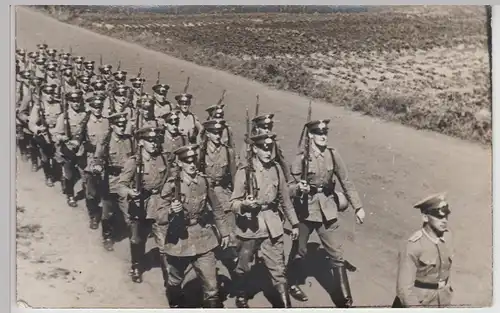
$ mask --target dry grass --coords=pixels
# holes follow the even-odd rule
[[[384,8],[373,12],[306,15],[296,14],[282,14],[172,15],[143,13],[133,16],[120,13],[83,13],[78,15],[62,10],[51,14],[57,18],[114,37],[139,43],[150,48],[203,65],[215,67],[262,82],[277,88],[296,92],[369,114],[415,127],[437,131],[446,134],[483,143],[491,143],[491,109],[484,7],[478,6],[398,6]]]

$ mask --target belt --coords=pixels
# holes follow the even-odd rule
[[[321,185],[311,185],[310,187],[310,191],[309,193],[311,196],[316,194],[319,193],[326,193],[324,194],[330,193],[333,189],[330,184],[323,184]]]
[[[436,283],[432,283],[422,282],[417,280],[414,282],[414,286],[418,288],[427,289],[432,289],[437,290],[435,289],[440,289],[444,288],[447,284],[448,282],[448,278],[445,280],[440,280],[440,281]]]
[[[263,204],[262,203],[261,207],[260,211],[270,211],[268,210],[275,211],[277,208],[277,204],[275,202],[271,202],[273,203]]]
[[[107,171],[109,175],[114,176],[119,176],[123,168],[124,167],[118,166],[108,166]]]

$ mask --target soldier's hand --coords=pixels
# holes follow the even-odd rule
[[[242,201],[242,206],[248,210],[255,210],[259,207],[259,203],[255,200],[252,198],[248,198]]]
[[[69,140],[68,136],[64,135],[60,136],[60,141],[61,141],[65,142]]]
[[[130,189],[128,193],[131,198],[135,198],[139,196],[140,194],[140,192],[134,189]]]
[[[69,143],[74,146],[76,147],[78,145],[78,141],[76,140],[70,140]]]
[[[298,184],[298,186],[299,192],[304,193],[309,193],[310,191],[310,185],[305,180],[301,180]]]
[[[228,247],[229,243],[229,236],[224,236],[226,237],[222,237],[220,245],[223,248],[221,249],[226,249]]]
[[[356,222],[359,224],[363,224],[365,216],[365,212],[363,208],[361,208],[357,210],[355,214],[356,216]]]
[[[292,241],[294,241],[298,239],[299,233],[299,229],[297,227],[293,227],[291,231],[291,237]]]
[[[183,207],[182,208],[182,203],[180,202],[181,201],[175,200],[171,203],[171,208],[172,212],[176,214],[182,211]]]
[[[103,169],[104,168],[100,165],[94,165],[92,168],[92,170],[93,172],[98,174],[101,173],[102,173]]]

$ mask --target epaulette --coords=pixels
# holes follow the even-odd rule
[[[408,240],[408,241],[413,242],[415,242],[419,240],[423,235],[423,234],[422,230],[419,230],[415,232]]]

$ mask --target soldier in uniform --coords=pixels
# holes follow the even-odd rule
[[[73,68],[74,76],[77,77],[83,74],[84,70],[83,63],[85,61],[85,57],[81,56],[74,56],[73,59],[73,64],[72,62]]]
[[[103,65],[98,68],[101,78],[101,79],[105,80],[107,84],[109,84],[113,83],[113,79],[112,72],[113,66],[109,64],[104,64],[106,65]]]
[[[35,76],[39,78],[46,79],[46,63],[47,59],[43,56],[40,56],[35,60],[34,65],[35,63],[34,72]]]
[[[269,133],[273,131],[274,123],[274,114],[266,114],[260,115],[252,119],[252,123],[253,125],[252,130],[252,134],[262,134]],[[283,172],[285,176],[286,181],[289,182],[293,180],[293,179],[290,173],[290,168],[284,157],[283,151],[280,146],[279,141],[275,140],[273,154],[272,152],[273,157],[280,165]],[[246,155],[245,146],[243,146],[239,154],[240,158],[238,162],[239,167],[245,166],[246,160],[244,157]]]
[[[220,120],[224,119],[224,104],[217,104],[209,107],[206,110],[208,114],[207,120]],[[226,124],[222,135],[222,142],[234,148],[234,144],[233,140],[234,136],[232,131],[229,125]]]
[[[84,182],[85,200],[89,216],[90,225],[88,226],[92,229],[97,229],[98,227],[99,219],[101,216],[99,205],[101,199],[100,188],[102,181],[101,176],[94,173],[92,168],[92,164],[96,149],[97,144],[105,139],[108,133],[110,128],[108,120],[102,116],[104,97],[100,96],[95,96],[87,100],[88,106],[91,114],[85,126],[87,137],[85,141],[85,148],[86,160],[83,178]]]
[[[27,61],[28,69],[31,71],[35,71],[35,60],[39,57],[39,53],[35,51],[31,51],[33,52],[28,53],[28,63]]]
[[[120,174],[118,192],[119,196],[129,200],[128,215],[126,218],[130,226],[131,234],[130,238],[131,264],[130,274],[134,282],[141,283],[143,269],[141,263],[145,253],[145,247],[148,235],[151,231],[161,254],[164,245],[166,230],[166,220],[164,217],[167,209],[163,204],[160,194],[162,188],[170,171],[170,164],[161,153],[160,149],[163,133],[161,129],[150,127],[144,127],[135,132],[138,143],[136,154],[127,160]],[[142,190],[136,190],[137,184],[136,170],[138,165],[142,165],[142,181],[141,185]],[[138,205],[139,199],[143,200],[144,207],[142,208]],[[138,156],[142,160],[142,164],[138,164]]]
[[[127,73],[126,71],[120,70],[113,73],[113,77],[115,84],[115,88],[119,85],[126,85]]]
[[[167,100],[167,94],[169,89],[170,89],[169,85],[163,84],[157,84],[152,87],[153,93],[153,95],[156,101],[155,112],[156,116],[160,117],[166,114],[175,109],[171,103],[171,102]]]
[[[82,75],[84,75],[90,78],[90,80],[93,79],[96,75],[94,71],[95,71],[95,61],[91,60],[87,60],[83,62],[83,68]]]
[[[58,64],[55,62],[50,62],[47,64],[46,71],[46,83],[49,85],[53,85],[61,86],[61,83],[58,71]],[[58,91],[57,94],[59,93]]]
[[[240,308],[248,308],[248,300],[246,292],[247,283],[251,279],[248,275],[251,269],[250,264],[257,250],[261,249],[263,261],[270,274],[273,284],[278,294],[273,300],[273,307],[290,307],[290,301],[286,284],[284,254],[284,219],[284,215],[292,226],[291,240],[295,240],[298,234],[298,220],[289,196],[288,187],[281,168],[274,160],[272,156],[276,136],[273,132],[250,137],[251,142],[252,163],[238,169],[234,181],[234,190],[230,201],[232,210],[236,213],[236,232],[239,242],[239,248],[238,261],[233,282],[236,290],[236,305]],[[247,176],[251,183],[247,184]]]
[[[37,44],[38,51],[37,51],[39,55],[44,56],[45,56],[46,58],[47,54],[48,45],[44,43],[40,44]]]
[[[102,96],[106,98],[108,97],[107,88],[107,84],[106,80],[102,79],[97,79],[91,83],[91,89],[93,93],[93,96],[100,95],[98,96]]]
[[[232,273],[236,265],[235,259],[237,258],[237,242],[234,231],[235,227],[235,216],[231,209],[229,202],[234,185],[233,180],[236,173],[236,162],[234,149],[223,143],[222,138],[223,132],[226,126],[225,120],[219,119],[215,120],[210,120],[203,123],[204,130],[202,134],[203,139],[200,151],[198,170],[206,175],[210,185],[222,206],[230,233],[230,241],[228,249],[218,252],[217,255],[228,269]]]
[[[212,226],[216,226],[221,237],[220,246],[225,249],[229,241],[229,233],[222,206],[210,185],[207,177],[197,171],[197,145],[188,145],[177,149],[175,153],[180,171],[168,179],[161,193],[164,200],[166,209],[164,218],[167,222],[167,233],[165,245],[166,261],[168,268],[168,278],[166,286],[167,297],[171,308],[181,307],[183,303],[182,284],[187,266],[191,263],[202,282],[203,290],[203,307],[210,308],[224,307],[219,297],[218,287],[216,275],[216,261],[214,249],[219,246],[219,240]],[[208,211],[208,204],[213,209]]]
[[[128,122],[126,113],[116,113],[108,117],[110,128],[104,140],[98,142],[91,169],[96,174],[102,173],[103,179],[100,190],[102,198],[102,218],[101,222],[103,245],[106,250],[112,251],[114,243],[112,239],[113,231],[113,217],[117,214],[117,207],[124,213],[124,217],[128,215],[128,203],[124,197],[119,196],[119,186],[118,181],[124,165],[129,158],[133,156],[134,152],[134,145],[132,135],[124,133]]]
[[[16,82],[16,134],[17,142],[21,156],[25,161],[30,156],[29,147],[30,143],[29,140],[29,136],[31,133],[28,128],[25,119],[24,122],[22,118],[23,112],[19,109],[23,108],[25,117],[29,114],[29,110],[31,95],[30,83],[31,76],[31,72],[27,70],[23,70],[19,72],[19,78]],[[28,133],[28,136],[25,134]]]
[[[57,54],[57,50],[55,49],[47,49],[46,52],[47,59],[51,61],[56,61]]]
[[[17,48],[19,49],[16,49],[16,61],[18,61],[19,69],[18,73],[27,69],[27,63],[26,54],[26,50],[21,48]]]
[[[451,211],[443,193],[430,196],[418,202],[413,207],[420,210],[423,218],[423,227],[417,231],[407,240],[402,244],[398,257],[398,265],[396,295],[392,308],[420,307],[445,307],[450,306],[453,295],[450,276],[451,267],[454,254],[451,234],[448,228],[448,219]]]
[[[73,75],[73,71],[72,68],[66,68],[62,71],[62,75],[63,81],[62,88],[66,93],[73,92],[77,92],[78,90],[77,82]]]
[[[38,103],[34,103],[29,116],[29,126],[35,137],[39,151],[43,170],[45,177],[46,185],[52,187],[58,178],[59,170],[54,159],[55,153],[55,127],[58,117],[62,112],[62,106],[60,101],[53,99],[57,92],[58,86],[46,84],[42,87],[41,92],[42,97]]]
[[[316,231],[328,255],[334,282],[334,290],[329,290],[330,294],[335,297],[335,303],[337,307],[350,307],[352,303],[352,298],[342,252],[342,243],[338,232],[339,222],[337,217],[339,212],[345,211],[348,207],[347,202],[354,208],[358,224],[363,222],[365,214],[361,201],[353,183],[349,180],[346,167],[338,151],[327,145],[328,126],[329,120],[316,120],[305,124],[304,129],[305,135],[309,137],[310,142],[309,157],[309,166],[307,180],[301,180],[304,152],[300,152],[292,164],[292,173],[294,180],[289,186],[299,220],[299,240],[293,243],[288,265],[289,273],[290,294],[300,301],[306,301],[307,297],[298,285],[303,279],[303,260],[307,253],[307,244],[312,230]],[[338,182],[342,188],[343,193],[335,192],[335,186]],[[307,198],[307,203],[301,202],[305,193]]]
[[[71,54],[69,53],[60,53],[59,56],[59,60],[62,65],[69,66],[70,64],[71,58]]]
[[[136,105],[139,110],[139,116],[140,120],[138,125],[141,127],[155,127],[162,128],[163,126],[158,120],[155,115],[155,101],[153,97],[148,94],[143,94],[142,97],[137,99]]]
[[[192,95],[190,94],[180,94],[175,97],[175,99],[178,103],[178,107],[180,111],[179,118],[179,130],[186,136],[187,136],[190,143],[194,144],[200,141],[199,137],[203,127],[197,116],[193,113],[190,110]]]
[[[162,144],[162,152],[167,155],[170,161],[172,154],[176,149],[181,147],[187,145],[188,141],[186,136],[179,132],[178,126],[179,124],[179,111],[171,111],[161,116],[161,119],[164,121],[163,126],[165,134],[164,136],[164,140]]]
[[[82,74],[76,79],[78,79],[78,83],[77,88],[83,92],[83,99],[85,102],[93,96],[93,91],[91,87],[91,79],[88,75]]]
[[[131,134],[134,126],[135,118],[135,114],[134,110],[130,107],[129,100],[128,96],[130,87],[123,85],[118,85],[114,90],[111,98],[108,98],[108,101],[104,104],[108,105],[104,107],[104,112],[105,116],[116,113],[126,112],[127,116],[128,124],[126,129],[126,133]]]
[[[29,96],[26,97],[26,100],[22,100],[17,111],[17,118],[21,126],[23,132],[22,136],[23,144],[22,146],[26,148],[30,160],[32,165],[32,171],[35,172],[38,170],[38,163],[39,153],[36,142],[34,141],[33,132],[29,128],[29,117],[32,108],[35,101],[34,97],[38,97],[37,91],[44,83],[43,79],[35,76],[31,76],[29,83]]]
[[[145,82],[145,79],[140,77],[135,77],[130,79],[131,85],[131,104],[133,108],[136,108],[138,101],[142,98],[144,94],[141,91],[142,87]]]
[[[59,114],[55,128],[56,141],[60,143],[56,146],[61,158],[63,165],[63,177],[62,182],[63,192],[66,196],[67,200],[67,204],[71,207],[76,207],[77,205],[75,198],[74,187],[85,166],[86,159],[84,154],[85,150],[84,145],[86,126],[91,113],[84,110],[83,92],[79,90],[75,92],[67,92],[64,96],[68,105],[67,114]]]

